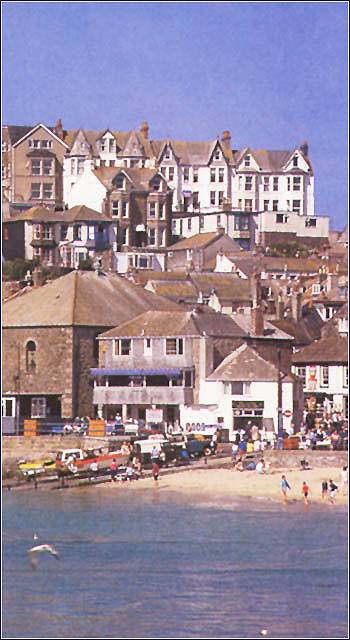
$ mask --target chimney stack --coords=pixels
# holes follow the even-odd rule
[[[264,317],[262,305],[254,305],[251,311],[251,331],[253,335],[260,336],[264,336]]]
[[[225,130],[222,135],[221,141],[224,147],[230,150],[231,150],[231,135],[230,131],[226,130]]]
[[[285,305],[284,303],[283,296],[281,292],[279,292],[278,295],[276,305],[276,318],[280,320],[285,318],[284,317]]]
[[[300,150],[303,154],[304,156],[308,157],[309,153],[309,146],[307,141],[303,141],[300,145]]]
[[[298,290],[294,290],[293,293],[291,301],[292,317],[295,322],[299,322],[301,320],[302,314],[302,293]]]
[[[144,138],[148,140],[149,138],[149,126],[147,121],[144,121],[141,125],[140,129],[140,133],[142,134]]]
[[[61,119],[58,119],[55,126],[54,131],[57,136],[61,139],[63,139],[63,127]]]
[[[256,273],[251,276],[250,283],[251,291],[251,295],[253,303],[253,308],[254,306],[258,306],[260,305],[262,300],[261,281],[261,277],[260,273]]]

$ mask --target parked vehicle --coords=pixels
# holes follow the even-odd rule
[[[44,459],[31,462],[21,461],[18,465],[18,469],[25,477],[29,477],[39,475],[37,474],[42,474],[49,471],[54,471],[56,467],[55,461],[50,459]]]
[[[204,456],[209,456],[213,454],[213,449],[211,446],[211,442],[212,442],[211,438],[202,438],[195,437],[187,439],[186,448],[189,454],[192,458]]]
[[[87,450],[84,451],[78,448],[74,449],[68,449],[60,451],[57,454],[55,465],[58,471],[67,470],[72,473],[76,473],[80,470],[88,469],[93,462],[97,463],[99,467],[108,467],[113,458],[118,460],[121,462],[127,462],[128,456],[119,452],[110,452],[103,447],[100,448]]]

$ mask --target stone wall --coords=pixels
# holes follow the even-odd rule
[[[285,450],[281,451],[277,450],[267,450],[262,455],[265,461],[271,465],[271,468],[283,468],[287,470],[289,468],[301,468],[300,462],[302,459],[306,459],[311,467],[323,468],[332,467],[338,467],[340,468],[348,464],[348,451],[342,451],[298,450]]]
[[[57,451],[64,449],[79,448],[98,447],[107,445],[108,439],[104,440],[87,437],[81,437],[74,435],[65,436],[59,435],[54,436],[39,436],[35,437],[13,436],[2,436],[2,443],[3,472],[17,464],[18,460],[23,459],[30,461],[41,458],[55,458]]]

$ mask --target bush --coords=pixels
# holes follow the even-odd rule
[[[6,280],[15,281],[23,280],[26,273],[30,269],[31,273],[38,264],[38,260],[26,260],[19,258],[12,261],[6,261],[3,265],[3,275]]]

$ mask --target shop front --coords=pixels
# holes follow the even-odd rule
[[[264,401],[250,401],[246,400],[242,401],[234,400],[232,402],[233,426],[233,430],[240,430],[242,429],[246,431],[250,429],[253,424],[261,428],[264,426],[264,420],[263,416],[264,410]]]

